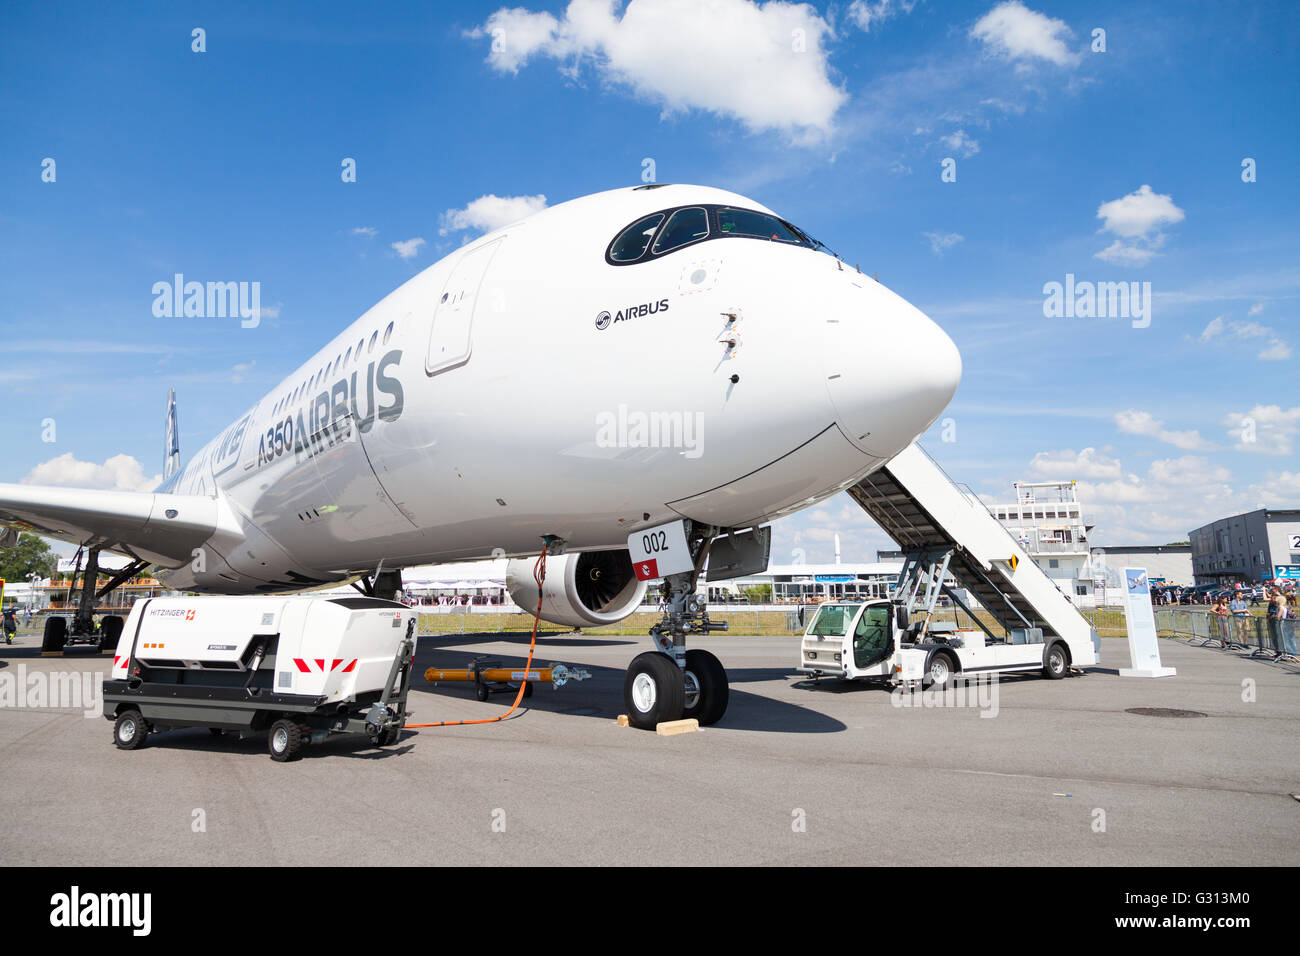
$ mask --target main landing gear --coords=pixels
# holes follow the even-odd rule
[[[695,594],[696,584],[717,529],[692,524],[688,542],[694,562],[694,570],[665,576],[663,580],[664,618],[650,630],[650,634],[658,649],[638,655],[630,664],[625,674],[624,697],[629,722],[638,728],[653,729],[658,723],[694,717],[702,726],[716,723],[726,711],[729,700],[729,685],[725,670],[715,655],[700,649],[686,650],[686,635],[727,629],[727,623],[709,621],[705,599]]]
[[[71,648],[88,647],[100,652],[113,650],[116,646],[125,621],[117,614],[104,615],[97,624],[94,617],[95,604],[126,581],[140,574],[148,563],[142,559],[135,559],[130,564],[113,574],[105,585],[98,587],[100,548],[91,546],[78,550],[68,592],[68,604],[72,601],[73,591],[77,593],[76,608],[71,618],[46,614],[41,649],[42,656],[56,656]],[[82,565],[82,554],[86,554],[86,564]]]
[[[364,576],[358,581],[353,582],[352,587],[367,596],[390,601],[399,601],[403,592],[402,569],[384,569],[381,562],[380,566],[370,576]]]

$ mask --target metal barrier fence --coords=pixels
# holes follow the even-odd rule
[[[1177,637],[1186,637],[1190,643],[1199,642],[1199,646],[1212,646],[1252,650],[1252,656],[1267,656],[1275,659],[1300,657],[1297,646],[1296,619],[1291,618],[1279,620],[1256,616],[1218,615],[1205,610],[1176,608],[1156,609],[1156,624],[1158,632],[1168,632]]]
[[[1099,608],[1080,609],[1080,613],[1087,619],[1092,627],[1096,628],[1099,632],[1111,630],[1126,631],[1126,615],[1123,607],[1097,607]]]

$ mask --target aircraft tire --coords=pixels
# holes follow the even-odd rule
[[[660,723],[679,719],[683,716],[685,691],[682,674],[673,659],[657,651],[641,653],[631,662],[625,674],[624,697],[629,722],[634,726],[643,729],[653,729]]]
[[[684,706],[683,717],[697,719],[702,726],[714,725],[725,714],[729,701],[729,684],[725,669],[716,656],[706,650],[692,649],[685,652],[686,671],[694,676],[699,688],[698,697],[693,706]]]

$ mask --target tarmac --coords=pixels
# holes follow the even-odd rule
[[[39,657],[39,634],[23,633],[13,647],[0,645],[0,679],[11,691],[0,706],[0,864],[7,865],[599,865],[944,865],[1297,865],[1300,857],[1300,670],[1233,652],[1161,640],[1162,658],[1178,675],[1158,680],[1118,677],[1128,657],[1124,640],[1105,639],[1101,666],[1060,682],[1018,675],[936,707],[873,685],[825,680],[816,685],[794,671],[799,638],[716,635],[691,642],[716,653],[730,672],[731,706],[719,725],[672,737],[619,726],[624,666],[649,645],[648,639],[551,634],[539,639],[536,662],[585,666],[593,678],[558,689],[540,685],[511,720],[491,724],[410,731],[384,750],[361,738],[340,737],[309,747],[296,763],[272,762],[263,735],[242,740],[197,729],[154,734],[139,751],[116,750],[109,721],[72,707],[27,706],[17,676],[105,672],[112,656]],[[528,635],[460,635],[420,638],[411,722],[480,718],[505,712],[514,695],[477,702],[471,685],[428,687],[424,668],[464,666],[477,654],[523,663]],[[1132,708],[1192,710],[1205,716],[1151,716],[1126,712]]]

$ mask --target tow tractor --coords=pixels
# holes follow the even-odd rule
[[[821,604],[802,638],[800,671],[818,678],[830,676],[852,679],[879,679],[895,685],[917,683],[938,688],[949,687],[959,674],[969,676],[1038,671],[1051,680],[1067,676],[1072,659],[1066,641],[1058,637],[1046,642],[1041,628],[1014,628],[1007,638],[996,637],[982,628],[958,628],[954,622],[912,621],[905,605],[885,600],[862,602],[842,602]]]

